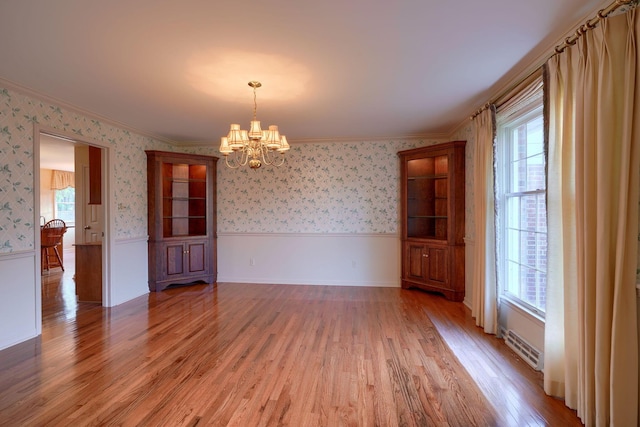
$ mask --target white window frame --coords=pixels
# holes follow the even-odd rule
[[[542,102],[536,102],[511,115],[501,123],[498,116],[497,131],[497,171],[498,192],[496,196],[498,207],[498,225],[496,231],[498,235],[498,259],[499,295],[501,299],[513,304],[543,321],[545,314],[544,307],[539,308],[526,301],[519,296],[509,292],[507,284],[509,247],[507,224],[507,202],[509,198],[536,195],[543,195],[546,207],[546,175],[545,179],[545,188],[538,189],[521,192],[511,192],[509,187],[512,161],[511,154],[511,139],[513,130],[539,116],[543,116],[543,107]],[[543,272],[546,279],[546,264]],[[518,241],[518,252],[522,246]],[[536,268],[541,267],[536,264]]]

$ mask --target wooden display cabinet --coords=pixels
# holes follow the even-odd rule
[[[216,185],[216,157],[157,151],[147,151],[148,195],[149,265],[149,290],[160,291],[171,285],[187,284],[198,282],[215,283],[217,276],[216,249],[216,211],[215,207]]]
[[[457,301],[464,300],[464,231],[465,141],[455,141],[398,152],[401,163],[401,200],[402,288],[418,288],[443,294],[446,298]]]

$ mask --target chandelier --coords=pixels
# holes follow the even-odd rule
[[[256,89],[262,86],[259,81],[251,81],[247,84],[253,88],[254,101],[253,116],[249,131],[240,129],[240,124],[231,124],[228,135],[221,138],[220,153],[225,156],[226,165],[231,168],[237,168],[248,164],[250,168],[255,169],[260,168],[262,164],[280,166],[284,163],[285,159],[284,155],[290,148],[285,136],[280,134],[276,125],[270,125],[268,130],[261,130],[260,121],[256,120],[257,105],[256,98]]]

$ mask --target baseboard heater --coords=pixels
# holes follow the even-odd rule
[[[503,336],[506,344],[529,365],[534,369],[539,371],[542,370],[543,364],[543,356],[541,352],[521,337],[521,336],[511,329],[510,329],[505,332],[503,330]]]

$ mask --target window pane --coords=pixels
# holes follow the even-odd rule
[[[520,267],[517,263],[508,261],[507,264],[507,271],[505,283],[505,291],[515,296],[520,296]]]
[[[536,312],[545,311],[547,254],[546,181],[545,172],[544,135],[542,108],[541,103],[536,110],[528,110],[519,115],[510,116],[509,122],[502,122],[498,131],[498,146],[501,162],[498,166],[497,175],[502,193],[497,195],[500,222],[499,237],[500,269],[503,273],[500,285],[502,292],[519,301]]]
[[[546,305],[546,296],[547,280],[546,282],[547,276],[546,271],[537,271],[536,276],[537,285],[536,290],[537,290],[536,301],[531,303],[531,304],[540,309],[544,312]]]
[[[537,270],[522,266],[520,270],[520,280],[521,288],[518,295],[510,291],[515,296],[516,296],[524,302],[540,310],[544,311],[546,302],[546,272],[542,272]]]
[[[509,192],[522,192],[526,190],[526,186],[527,166],[525,160],[514,161],[511,165],[511,169],[509,187]]]
[[[536,233],[536,258],[537,262],[536,264],[536,268],[546,273],[547,267],[547,233]]]
[[[521,272],[521,291],[520,298],[531,305],[535,306],[539,299],[538,297],[539,293],[539,285],[538,281],[539,277],[538,272],[534,269],[522,265]]]
[[[68,225],[75,223],[75,189],[72,187],[68,187],[63,190],[55,190],[55,210],[54,214],[56,218],[61,219]]]
[[[511,131],[511,145],[510,149],[511,151],[510,156],[512,161],[516,162],[527,157],[526,146],[526,124],[518,126]]]
[[[525,191],[531,191],[540,190],[545,188],[545,174],[544,153],[539,153],[526,159],[527,166]]]
[[[542,154],[544,150],[543,117],[540,115],[527,122],[526,126],[527,128],[526,132],[527,134],[527,157],[531,157],[538,154]]]
[[[520,210],[521,212],[520,203],[520,197],[511,197],[507,199],[507,221],[506,226],[509,228],[515,228],[520,229]]]
[[[544,152],[543,118],[541,114],[512,128],[510,134],[511,142],[510,149],[511,151],[510,156],[512,161],[528,158]]]
[[[521,244],[520,263],[526,266],[535,268],[537,264],[537,234],[534,232],[524,232],[520,234],[522,235]]]
[[[544,154],[540,153],[533,156],[512,162],[510,176],[508,191],[514,193],[520,192],[540,190],[545,188],[545,171]]]
[[[507,248],[506,259],[509,261],[519,262],[520,258],[520,234],[521,234],[519,230],[509,229],[507,232],[507,240],[506,244]]]
[[[509,157],[510,159],[510,166],[508,187],[507,191],[512,192],[517,192],[532,191],[545,188],[545,174],[544,151],[543,126],[542,116],[541,115],[513,129],[511,133],[511,140]]]
[[[541,210],[539,200],[538,194],[523,196],[520,207],[520,213],[521,221],[520,227],[524,230],[531,230],[533,231],[538,230],[541,216],[546,216],[545,210]]]
[[[547,218],[546,211],[547,213],[546,204],[546,194],[541,193],[537,195],[537,202],[538,218],[537,216],[538,225],[537,230],[542,233],[547,233]],[[546,247],[546,242],[545,245]]]

